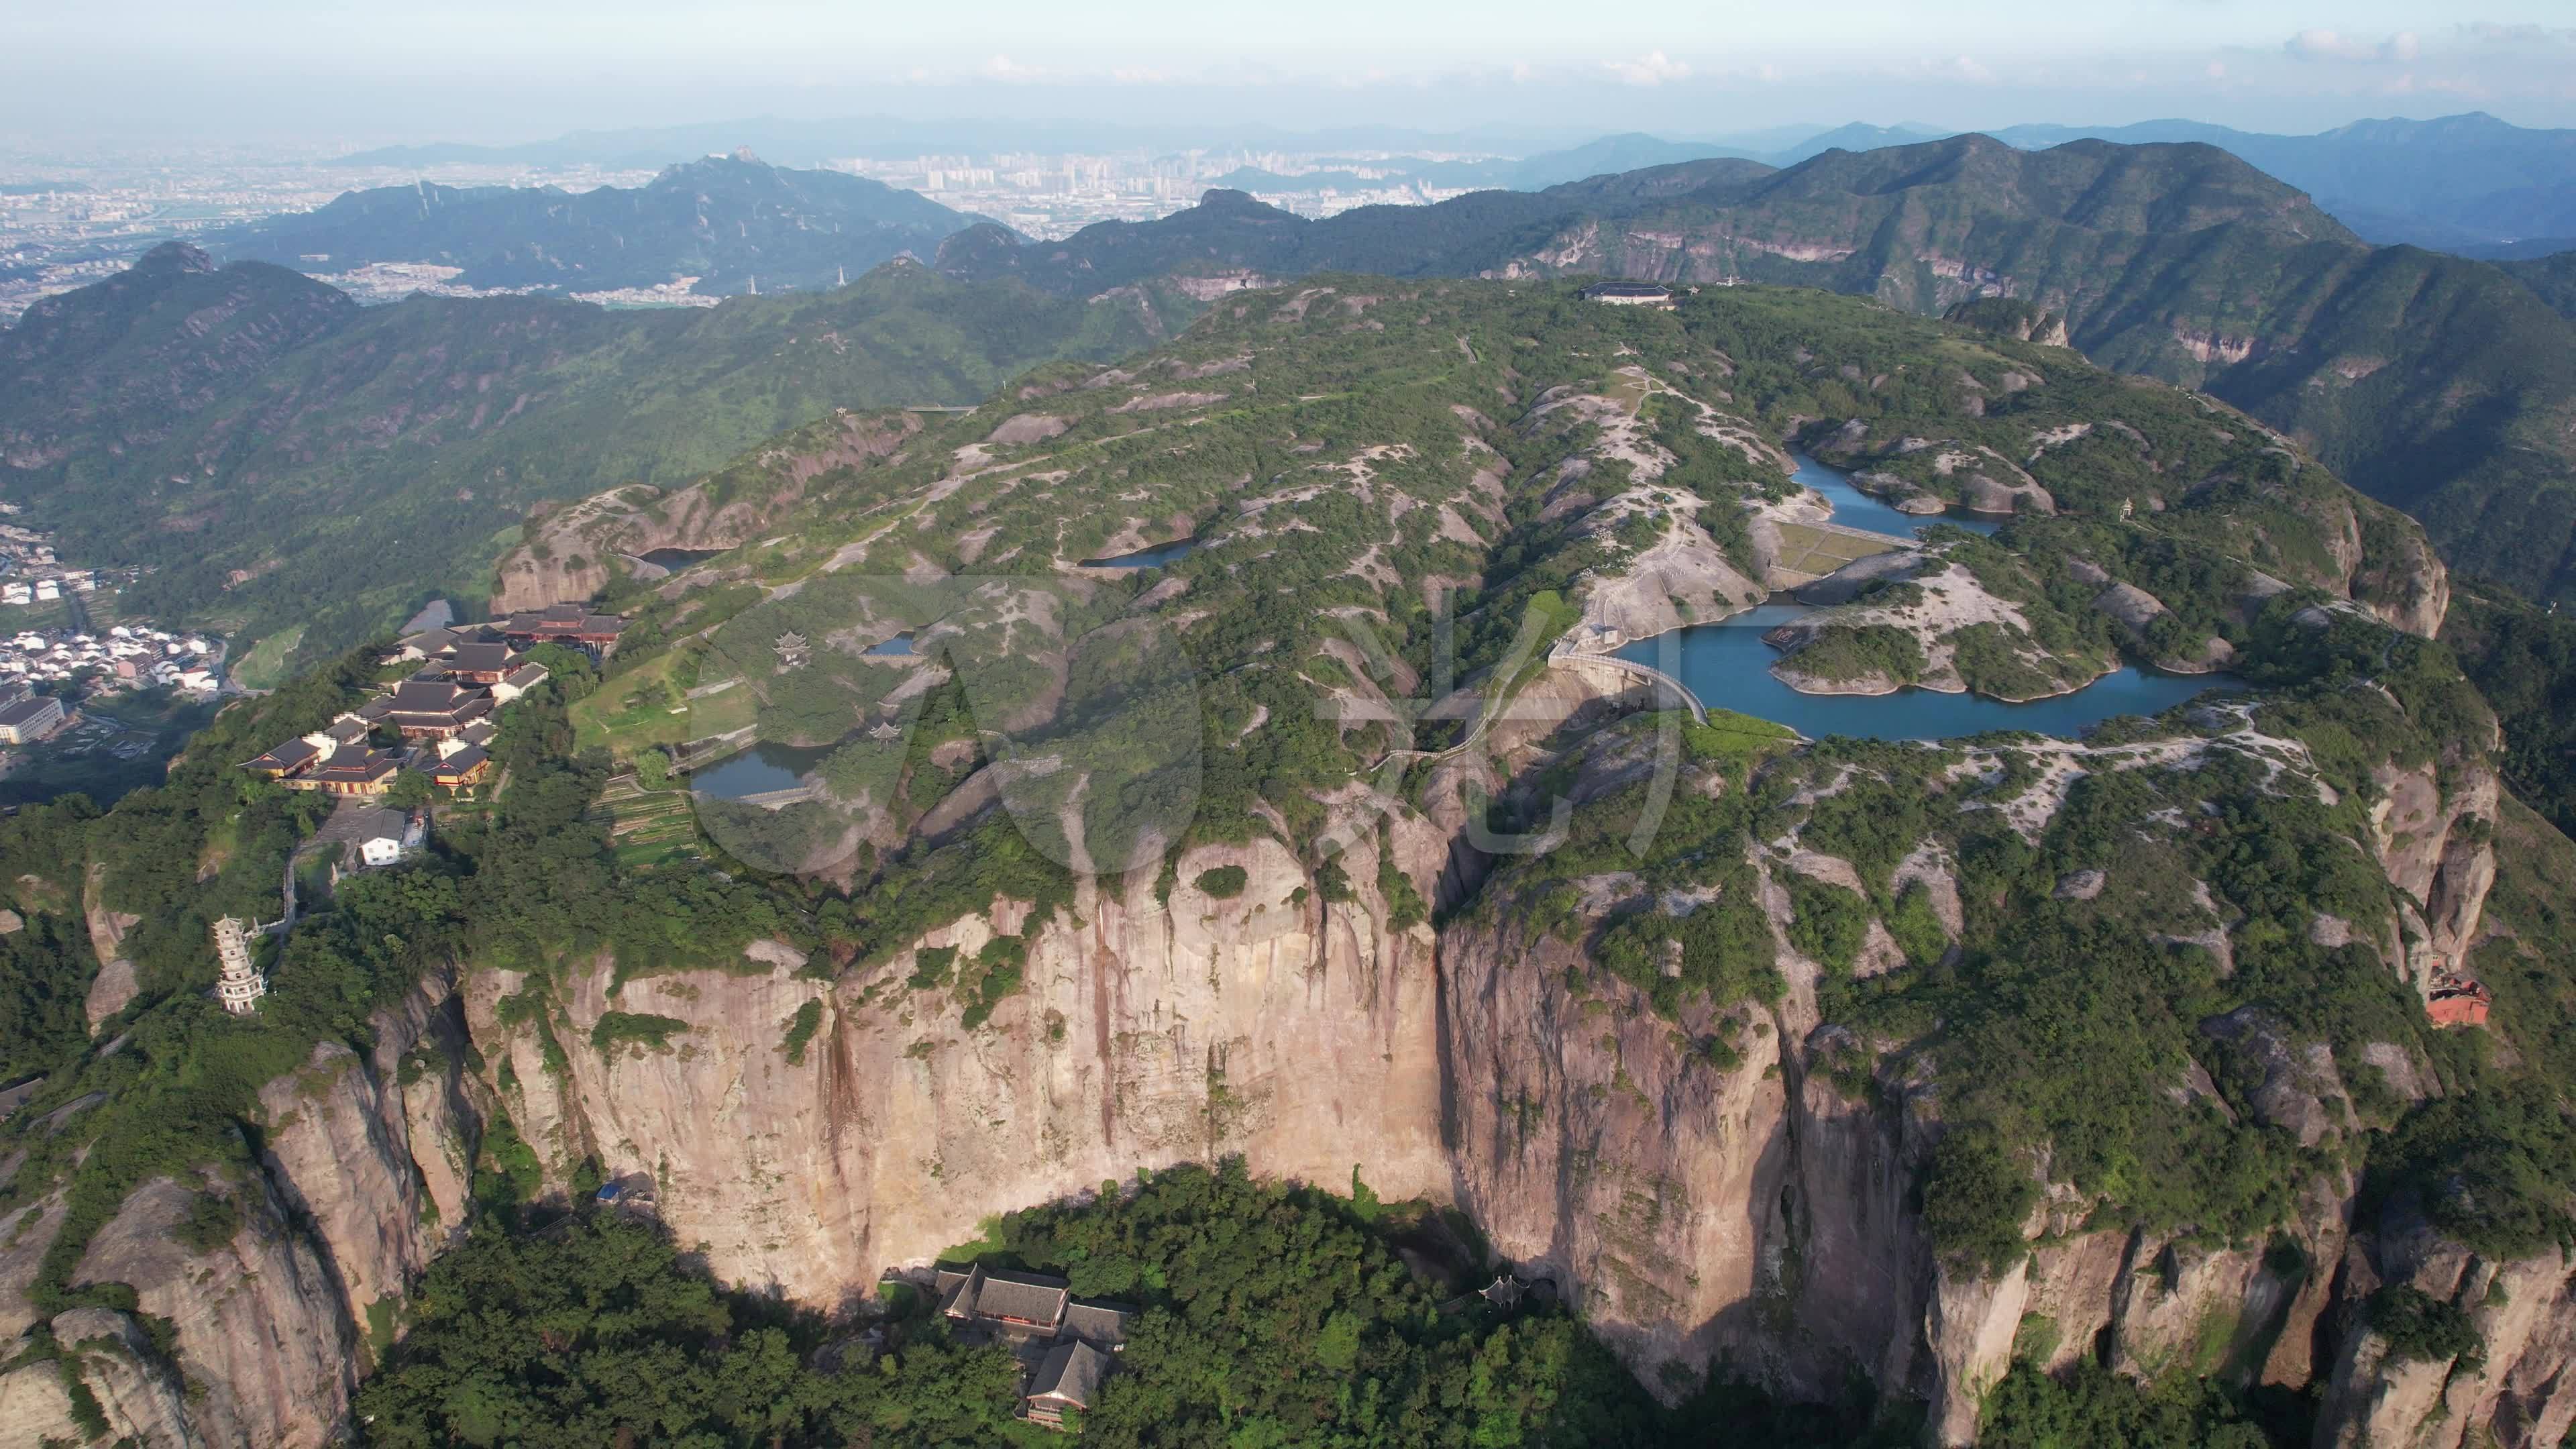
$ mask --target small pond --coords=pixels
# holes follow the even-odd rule
[[[811,747],[798,747],[763,741],[714,765],[700,769],[688,777],[689,788],[695,793],[725,799],[738,799],[801,786],[804,774],[820,765],[837,747],[837,743]]]
[[[650,551],[639,556],[643,562],[656,565],[675,572],[726,551],[715,549],[662,548]]]
[[[1081,566],[1094,568],[1135,569],[1160,567],[1185,555],[1197,546],[1198,540],[1194,537],[1159,544],[1131,553],[1081,561]]]
[[[913,634],[907,631],[868,647],[862,652],[872,656],[909,656],[914,654]]]

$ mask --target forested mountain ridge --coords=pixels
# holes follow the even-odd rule
[[[2121,238],[2244,222],[2263,240],[2287,245],[2355,239],[2298,193],[2211,146],[2124,147],[2083,141],[2045,153],[2020,152],[1980,135],[1869,152],[1829,151],[1784,171],[1733,158],[1692,161],[1567,183],[1538,192],[1479,192],[1426,207],[1366,206],[1312,222],[1230,191],[1211,191],[1201,206],[1149,223],[1102,223],[1067,239],[1005,248],[991,235],[958,237],[932,265],[967,280],[1011,271],[1048,290],[1072,293],[1153,273],[1243,267],[1283,276],[1328,269],[1400,275],[1447,275],[1501,249],[1501,261],[1564,270],[1522,240],[1532,228],[1555,225],[1548,251],[1563,250],[1588,227],[1614,227],[1599,245],[1612,246],[1621,227],[1661,241],[1674,280],[1718,279],[1771,257],[1795,261],[1820,248],[1838,263],[1861,251],[1843,239],[1872,236],[1893,217],[1903,228],[1885,244],[1916,240],[1971,251],[2029,242],[2030,226],[2048,224]],[[1675,225],[1737,217],[1759,219],[1775,232],[1717,233],[1684,253],[1673,251]]]
[[[2016,146],[2046,147],[2084,138],[2127,144],[2188,141],[2218,146],[2307,193],[2372,242],[2449,249],[2513,238],[2576,233],[2576,187],[2565,179],[2576,156],[2576,131],[2517,127],[2481,112],[2426,119],[2367,119],[2311,135],[2262,134],[2188,121],[2155,121],[2108,128],[2026,125],[2003,128],[1994,134]]]
[[[634,621],[603,678],[569,658],[498,742],[508,790],[444,814],[429,862],[356,880],[288,937],[260,1017],[235,1022],[206,1002],[205,917],[268,899],[313,803],[229,770],[258,741],[330,719],[372,667],[353,661],[223,715],[162,791],[1,831],[29,972],[72,1001],[104,949],[133,963],[134,1000],[45,1026],[41,1086],[0,1128],[0,1331],[27,1335],[0,1383],[41,1424],[77,1424],[82,1390],[117,1431],[304,1446],[382,1407],[446,1416],[568,1392],[600,1443],[643,1422],[627,1388],[524,1373],[519,1312],[496,1287],[490,1386],[456,1390],[458,1285],[509,1255],[437,1259],[467,1226],[642,1174],[659,1218],[721,1282],[824,1310],[960,1245],[1136,1288],[1170,1325],[1129,1348],[1207,1367],[1177,1379],[1142,1358],[1103,1387],[1103,1424],[1225,1423],[1252,1441],[1561,1443],[1545,1396],[1425,1402],[1331,1365],[1454,1364],[1392,1264],[1273,1286],[1276,1256],[1189,1251],[1159,1280],[1169,1199],[1102,1181],[1238,1156],[1250,1174],[1457,1205],[1492,1243],[1477,1266],[1550,1278],[1660,1399],[1686,1402],[1722,1364],[1778,1397],[1919,1414],[1942,1444],[2044,1445],[2068,1416],[2166,1424],[2171,1443],[2266,1443],[2261,1407],[2327,1442],[2470,1428],[2543,1449],[2574,1421],[2566,1045],[2576,1004],[2557,906],[2576,848],[2496,794],[2493,716],[2439,644],[2449,587],[2419,529],[2222,403],[2098,370],[2069,351],[1807,290],[1708,287],[1667,312],[1589,304],[1565,281],[1446,282],[1332,275],[1218,296],[1191,332],[1111,366],[1060,361],[1016,375],[974,413],[917,419],[891,448],[820,423],[692,486],[762,512],[747,544],[671,577],[610,585]],[[1807,574],[1789,549],[1824,513],[1787,469],[1791,444],[1844,459],[1890,496],[2008,493],[2017,512],[1993,538],[1938,529],[1837,605],[1790,661],[1821,676],[1834,652],[2004,698],[2222,644],[2250,689],[2069,740],[2016,732],[1919,744],[1801,738],[1717,706],[1703,724],[1597,653],[1604,640],[1724,616]],[[698,1311],[671,1338],[663,1406],[723,1444],[834,1443],[955,1366],[954,1413],[990,1413],[1004,1389],[907,1336],[865,1383],[798,1389],[800,1357],[772,1350],[777,1420],[705,1376],[737,1346]],[[688,851],[647,863],[620,845],[612,772],[719,725],[820,754],[783,809],[700,800]],[[1478,1343],[1490,1383],[1566,1385],[1587,1349],[1540,1318]],[[2494,990],[2488,1032],[2436,1031],[2424,1004],[2437,972],[2465,964]],[[441,1293],[391,1375],[357,1388],[426,1272]],[[1103,555],[1186,536],[1196,547],[1155,570],[1100,567]],[[565,1303],[562,1352],[599,1363],[595,1312]],[[1712,1410],[1678,1431],[1728,1443],[1757,1421]],[[774,487],[807,454],[840,458],[797,491]],[[555,1242],[607,1277],[583,1227]],[[1326,1212],[1297,1241],[1348,1242]]]
[[[462,268],[458,282],[481,289],[535,288],[558,293],[661,287],[694,277],[690,290],[705,295],[827,288],[908,250],[927,256],[940,240],[976,220],[912,192],[841,172],[780,170],[740,153],[675,164],[641,188],[600,187],[574,194],[552,186],[455,188],[426,182],[346,194],[313,212],[282,215],[209,232],[199,241],[218,258],[259,260],[318,272],[342,272],[375,262],[422,262]]]
[[[1016,370],[1058,356],[1120,356],[1180,325],[1169,304],[1143,290],[1103,305],[1043,296],[1018,285],[964,286],[908,264],[892,264],[839,290],[731,300],[713,309],[613,310],[541,297],[431,298],[362,310],[325,285],[258,262],[210,270],[203,253],[164,248],[132,272],[45,302],[0,339],[10,387],[0,390],[0,490],[60,536],[68,557],[152,569],[132,590],[139,610],[218,623],[248,642],[280,630],[299,629],[304,662],[325,658],[406,616],[433,595],[476,601],[529,508],[623,483],[681,484],[764,438],[845,407],[969,403]]]
[[[1981,295],[2022,297],[2063,318],[2073,345],[2104,365],[2208,390],[2296,436],[2364,491],[2415,513],[2454,563],[2549,598],[2576,594],[2576,325],[2493,265],[2405,247],[2370,249],[2301,194],[2210,145],[2077,142],[2036,153],[1969,136],[1860,153],[1829,151],[1779,173],[1719,160],[1611,178],[1500,199],[1472,196],[1428,208],[1363,208],[1310,224],[1280,213],[1240,226],[1249,199],[1232,196],[1147,226],[1094,227],[1066,241],[1013,250],[969,232],[942,250],[936,266],[961,278],[1014,273],[1045,289],[1080,295],[1095,275],[1119,279],[1159,268],[1283,278],[1321,267],[1503,276],[1607,275],[1703,285],[1738,280],[1822,286],[1934,315]]]
[[[2576,320],[2576,249],[2568,249],[2549,255],[2495,263],[2500,269],[2517,278],[2562,315]]]
[[[0,337],[0,454],[13,472],[61,466],[78,455],[135,452],[158,443],[188,418],[296,348],[353,322],[359,307],[342,292],[280,268],[253,265],[218,270],[204,251],[174,241],[154,248],[125,272],[91,287],[40,301]]]

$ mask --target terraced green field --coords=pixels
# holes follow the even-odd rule
[[[701,859],[696,818],[688,791],[680,789],[644,791],[631,773],[611,778],[592,813],[609,829],[616,858],[623,867],[648,867]]]

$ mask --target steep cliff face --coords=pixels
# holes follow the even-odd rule
[[[43,1340],[53,1347],[0,1377],[0,1418],[10,1443],[87,1440],[76,1395],[102,1413],[111,1433],[154,1446],[315,1446],[336,1442],[345,1429],[350,1395],[382,1335],[392,1330],[410,1281],[465,1219],[470,1167],[479,1130],[478,1085],[463,1073],[468,1047],[447,981],[437,977],[370,1022],[376,1048],[364,1058],[337,1044],[321,1046],[305,1067],[264,1087],[260,1166],[236,1179],[217,1171],[147,1181],[88,1244],[71,1286],[125,1285],[140,1316],[167,1322],[171,1335],[158,1343],[134,1314],[92,1306],[39,1315],[28,1289],[66,1214],[59,1194],[0,1221],[0,1334],[18,1341],[1,1363]],[[181,1228],[202,1198],[228,1199],[240,1225],[227,1241],[201,1250]]]
[[[434,980],[373,1020],[376,1048],[366,1059],[336,1043],[323,1043],[303,1069],[268,1083],[260,1095],[266,1121],[264,1167],[277,1196],[309,1234],[339,1297],[339,1318],[355,1326],[387,1322],[413,1278],[464,1223],[480,1115],[468,1100],[478,1089],[463,1073],[466,1043],[461,1015],[444,978]]]
[[[1432,942],[1427,928],[1389,934],[1375,897],[1324,907],[1285,848],[1268,843],[1194,850],[1182,859],[1168,905],[1156,901],[1153,871],[1090,885],[1030,939],[1024,986],[976,1030],[963,1029],[946,991],[905,991],[920,950],[951,948],[970,958],[998,933],[1019,935],[1027,910],[1010,902],[930,933],[864,979],[837,984],[798,976],[784,960],[749,974],[688,973],[624,982],[602,961],[566,983],[547,1011],[560,1065],[534,1031],[503,1028],[501,1002],[528,989],[516,973],[481,973],[466,983],[466,1014],[517,1124],[559,1181],[588,1156],[608,1175],[647,1172],[659,1182],[659,1213],[684,1242],[704,1242],[717,1275],[829,1306],[868,1288],[883,1269],[925,1263],[991,1215],[1161,1165],[1241,1153],[1255,1171],[1347,1188],[1354,1170],[1382,1194],[1448,1196],[1448,1168],[1439,1144],[1440,1074]],[[593,1045],[610,1011],[685,1020],[662,1045]],[[1199,874],[1228,864],[1246,869],[1242,893],[1215,900],[1195,886]],[[806,1002],[822,1006],[819,1028],[791,1062],[786,1034]],[[1375,880],[1376,845],[1364,835],[1348,867],[1354,880]],[[1426,852],[1412,867],[1427,894],[1440,859]]]
[[[91,1241],[73,1283],[124,1283],[136,1290],[140,1312],[169,1321],[177,1335],[174,1361],[155,1367],[165,1391],[146,1395],[146,1402],[188,1401],[188,1421],[207,1443],[229,1445],[317,1446],[330,1442],[343,1418],[359,1372],[358,1343],[324,1257],[289,1218],[289,1209],[259,1178],[239,1187],[244,1224],[229,1242],[200,1256],[176,1235],[198,1187],[164,1177],[145,1184]],[[56,1340],[79,1329],[78,1310],[55,1316]]]
[[[1010,901],[933,931],[869,972],[820,980],[772,942],[741,970],[619,979],[598,959],[551,983],[488,968],[433,982],[378,1018],[370,1055],[330,1046],[265,1090],[264,1174],[239,1188],[247,1219],[230,1245],[197,1257],[171,1238],[192,1189],[164,1179],[137,1193],[83,1261],[82,1280],[133,1283],[143,1310],[179,1325],[175,1367],[145,1352],[134,1326],[57,1314],[54,1338],[85,1343],[82,1380],[121,1431],[178,1444],[321,1444],[341,1421],[372,1330],[392,1326],[403,1287],[463,1219],[474,1144],[491,1114],[507,1113],[563,1191],[583,1162],[655,1182],[660,1216],[725,1279],[843,1308],[888,1268],[926,1263],[991,1215],[1159,1165],[1241,1153],[1256,1172],[1459,1202],[1523,1275],[1552,1277],[1649,1383],[1723,1359],[1789,1393],[1831,1394],[1857,1366],[1887,1391],[1924,1400],[1940,1443],[1973,1443],[1982,1396],[2019,1352],[2056,1367],[2102,1348],[2114,1369],[2149,1380],[2206,1373],[2295,1384],[2326,1377],[2330,1444],[2457,1443],[2475,1425],[2515,1448],[2553,1444],[2576,1412],[2562,1369],[2576,1351],[2576,1309],[2555,1256],[2492,1265],[2424,1235],[2345,1234],[2355,1180],[2317,1180],[2292,1230],[2297,1254],[2086,1230],[2086,1199],[2055,1188],[2026,1225],[2034,1252],[1999,1278],[1964,1276],[1935,1262],[1914,1200],[1939,1117],[1929,1089],[1889,1076],[1858,1092],[1835,1074],[1849,1035],[1817,1014],[1818,965],[1778,942],[1789,990],[1776,1006],[1661,1017],[1630,987],[1584,985],[1575,949],[1506,921],[1388,931],[1372,832],[1360,830],[1347,866],[1359,899],[1324,907],[1291,853],[1273,842],[1192,850],[1161,901],[1152,870],[1089,885],[1045,923]],[[2401,1280],[2473,1307],[2488,1349],[2475,1366],[2407,1361],[2351,1322],[2376,1286]],[[1026,988],[969,1031],[947,991],[906,989],[925,949],[977,953],[995,934],[1028,934]],[[2253,1098],[2287,1130],[2341,1121],[2332,1060]],[[1427,899],[1455,863],[1444,830],[1409,814],[1387,839]],[[2383,850],[2392,880],[2429,891],[2484,841],[2462,828],[2460,842]],[[38,1424],[72,1412],[57,1370],[29,1363],[0,1381],[0,1395]],[[50,1234],[43,1205],[0,1262],[3,1288]],[[621,1033],[614,1012],[683,1022],[656,1045]],[[1246,888],[1220,900],[1196,883],[1219,866],[1242,866]],[[2475,818],[2480,786],[2453,779],[2443,819]],[[789,1031],[809,1002],[820,1020],[798,1048]]]
[[[2569,1356],[2576,1351],[2576,1295],[2571,1295],[2565,1259],[2554,1249],[2531,1257],[2498,1261],[2482,1257],[2421,1223],[2399,1217],[2355,1238],[2342,1269],[2355,1304],[2382,1285],[2412,1288],[2465,1311],[2482,1347],[2472,1354],[2434,1353],[2394,1340],[2362,1314],[2334,1362],[2321,1409],[2316,1442],[2320,1449],[2399,1445],[2446,1449],[2477,1443],[2482,1430],[2500,1445],[2558,1445],[2576,1425],[2576,1389],[2566,1384]]]
[[[1782,1188],[1794,1171],[1788,1096],[1776,1026],[1698,1011],[1677,1024],[1658,1018],[1632,990],[1577,998],[1564,984],[1573,951],[1552,940],[1478,931],[1454,933],[1444,944],[1445,1029],[1454,1077],[1451,1135],[1459,1198],[1503,1255],[1580,1293],[1593,1324],[1638,1363],[1701,1362],[1716,1352],[1766,1358],[1796,1290],[1781,1214]],[[1720,1069],[1702,1043],[1741,1044],[1741,1061]]]

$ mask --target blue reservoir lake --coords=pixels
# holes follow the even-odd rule
[[[1794,480],[1823,494],[1833,506],[1832,521],[1836,524],[1905,539],[1917,538],[1922,530],[1935,523],[1945,523],[1987,536],[1996,532],[2007,519],[1955,509],[1943,515],[1912,515],[1901,511],[1859,489],[1845,475],[1810,458],[1802,452],[1792,452]]]
[[[2017,704],[1977,696],[1911,688],[1885,695],[1812,695],[1795,691],[1768,671],[1782,654],[1762,641],[1763,632],[1813,611],[1808,605],[1774,603],[1760,606],[1716,624],[1686,628],[1671,636],[1636,642],[1618,651],[1618,656],[1672,672],[1708,707],[1728,709],[1784,724],[1812,738],[1837,735],[1890,740],[1938,740],[2006,729],[2072,737],[2105,719],[2120,715],[2154,715],[2205,690],[2240,688],[2224,675],[2174,676],[2126,666],[2073,693]]]
[[[2122,715],[2153,715],[2207,691],[2243,688],[2226,675],[2177,676],[2128,665],[2073,693],[2017,704],[1972,695],[1911,688],[1884,695],[1811,695],[1794,690],[1769,672],[1782,655],[1762,640],[1763,633],[1814,611],[1811,606],[1784,601],[1768,603],[1713,624],[1689,627],[1616,650],[1617,656],[1664,670],[1678,678],[1707,707],[1728,709],[1780,723],[1814,739],[1834,735],[1890,740],[1940,740],[2009,729],[2071,738],[2106,719]],[[1933,517],[1907,515],[1861,492],[1839,473],[1800,454],[1794,456],[1797,480],[1820,491],[1834,504],[1834,523],[1908,539],[1933,523],[1948,523],[1991,535],[2003,521],[1961,514]]]

